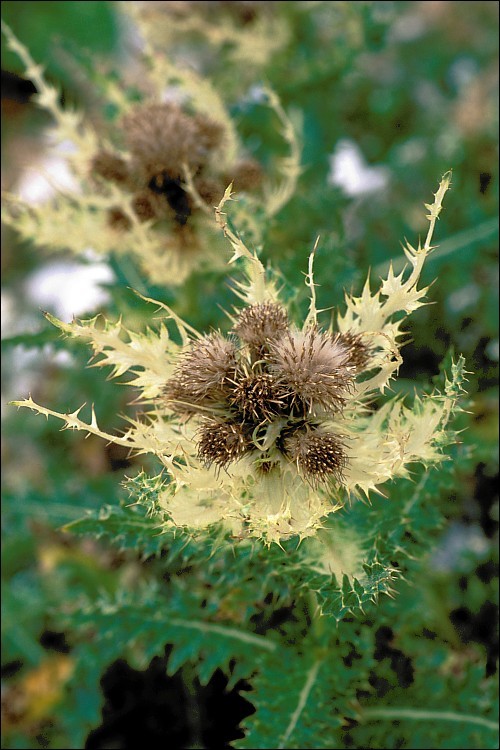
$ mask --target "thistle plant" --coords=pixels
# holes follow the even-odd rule
[[[69,323],[47,316],[66,335],[88,340],[99,367],[111,367],[112,378],[129,374],[127,385],[133,386],[145,415],[140,418],[126,417],[130,425],[120,436],[108,434],[99,427],[93,408],[90,422],[80,419],[81,407],[69,415],[57,413],[28,399],[14,403],[63,420],[66,428],[86,431],[141,454],[152,453],[163,467],[157,501],[160,527],[200,530],[219,524],[236,539],[257,537],[269,544],[314,536],[339,508],[383,491],[385,484],[396,477],[411,477],[411,465],[418,461],[428,466],[443,460],[442,446],[453,438],[446,426],[455,408],[464,375],[463,362],[456,363],[444,391],[416,397],[411,407],[398,398],[376,401],[388,389],[402,361],[400,349],[404,341],[403,319],[423,305],[427,289],[419,286],[420,273],[431,248],[432,235],[452,175],[444,175],[432,203],[427,205],[429,228],[425,242],[414,248],[407,242],[404,251],[411,269],[396,275],[391,271],[374,294],[367,281],[360,296],[346,295],[345,309],[328,328],[320,324],[313,274],[314,250],[310,256],[306,281],[310,294],[309,312],[300,326],[291,321],[274,279],[228,224],[223,208],[232,195],[229,188],[216,211],[217,221],[234,249],[231,263],[241,259],[245,276],[234,284],[241,303],[229,313],[231,328],[225,336],[221,331],[198,332],[166,305],[149,300],[163,311],[163,320],[156,331],[132,332],[122,323],[94,319]]]
[[[44,136],[40,173],[53,155],[68,168],[73,186],[57,185],[43,203],[28,201],[27,174],[4,195],[7,326],[2,348],[13,375],[4,386],[16,406],[4,409],[3,538],[2,747],[40,747],[359,748],[494,748],[497,740],[496,525],[495,291],[492,271],[495,180],[492,51],[497,49],[493,4],[452,4],[320,3],[217,2],[58,3],[47,24],[43,2],[18,15],[17,4],[5,2],[6,44],[22,63],[4,62],[34,83],[37,122],[50,122]],[[91,247],[116,271],[105,306],[72,317],[50,306],[34,333],[31,298],[47,251],[81,253]],[[114,13],[129,46],[117,65],[87,55],[61,17],[85,14],[94,40],[104,39],[102,17]],[[32,107],[7,106],[7,149],[18,155]],[[337,155],[346,136],[357,156],[358,193],[339,178]],[[75,65],[84,60],[76,110],[49,80],[76,81]],[[56,24],[72,53],[38,44],[35,33],[50,37]],[[39,354],[28,374],[18,358],[19,345]],[[452,163],[460,183],[450,196],[451,173],[432,183]],[[294,107],[303,114],[304,153],[300,148]],[[389,256],[387,236],[411,238]]]
[[[213,214],[230,181],[241,197],[241,224],[259,242],[260,223],[254,219],[257,213],[268,219],[276,214],[293,194],[300,169],[300,148],[297,131],[272,90],[262,88],[262,100],[273,112],[290,154],[268,171],[245,150],[229,112],[229,106],[208,80],[189,68],[174,64],[167,55],[146,44],[137,62],[141,72],[132,76],[125,72],[117,82],[110,71],[92,82],[96,101],[87,113],[62,106],[57,88],[48,82],[24,45],[18,40],[6,24],[2,25],[9,49],[17,54],[38,91],[33,100],[52,117],[53,123],[45,135],[49,154],[64,162],[73,187],[63,189],[48,169],[45,176],[54,194],[40,203],[33,203],[12,191],[4,194],[2,219],[23,239],[32,241],[44,251],[69,251],[78,254],[90,249],[96,254],[133,257],[148,280],[171,286],[181,284],[196,267],[223,268],[224,247]]]

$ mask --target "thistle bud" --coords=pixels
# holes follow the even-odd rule
[[[236,366],[236,352],[233,342],[224,338],[220,334],[214,333],[197,340],[182,359],[173,377],[167,381],[164,390],[164,396],[171,408],[179,413],[191,413],[197,410],[196,406],[224,401],[226,397],[226,381],[233,378]]]

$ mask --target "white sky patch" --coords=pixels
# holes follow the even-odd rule
[[[30,167],[25,169],[19,183],[17,191],[20,198],[25,202],[32,205],[45,203],[53,197],[58,191],[65,192],[76,192],[78,188],[77,182],[71,173],[67,163],[64,159],[57,157],[49,157],[37,167]]]
[[[447,302],[449,309],[454,312],[460,312],[476,304],[480,296],[480,291],[477,285],[473,283],[471,283],[457,290],[449,295]]]
[[[249,89],[244,99],[245,102],[256,104],[266,104],[268,97],[265,87],[261,84],[253,84]]]
[[[52,345],[48,344],[40,348],[36,347],[30,348],[24,345],[11,346],[2,354],[2,386],[0,398],[0,411],[2,420],[7,416],[12,408],[5,406],[9,401],[24,398],[37,387],[40,375],[48,362],[63,367],[71,365],[74,361],[73,355],[66,350],[56,351]],[[22,296],[9,290],[2,289],[1,296],[1,328],[2,338],[25,334],[36,333],[40,330],[43,319],[41,312],[37,316],[32,312],[27,312],[22,302]]]
[[[8,353],[8,372],[2,377],[1,406],[1,419],[7,418],[8,411],[14,407],[6,406],[10,401],[25,398],[37,388],[41,374],[46,370],[48,364],[63,367],[70,367],[75,360],[72,354],[66,350],[55,351],[51,345],[47,345],[41,348],[27,348],[23,344],[12,348]]]
[[[493,361],[499,361],[500,348],[499,345],[499,339],[491,340],[486,347],[486,353],[489,358]]]
[[[78,182],[72,173],[65,155],[75,148],[73,143],[63,141],[57,148],[55,152],[41,158],[40,161],[24,169],[19,180],[16,191],[19,197],[25,202],[32,205],[45,203],[54,197],[58,191],[75,193],[80,191]]]
[[[341,188],[346,195],[353,197],[367,194],[384,189],[388,185],[390,172],[388,168],[383,166],[368,166],[359,147],[354,141],[344,139],[339,141],[333,154],[329,157],[330,167],[330,172],[328,176],[328,183]]]
[[[421,37],[427,31],[427,22],[425,18],[420,12],[412,13],[407,12],[399,17],[395,17],[388,34],[389,42],[411,42]]]
[[[431,557],[429,565],[432,569],[439,572],[455,570],[471,553],[475,556],[483,555],[487,551],[489,543],[478,527],[469,527],[461,523],[453,522],[447,530],[438,547]]]
[[[54,261],[43,266],[28,277],[25,283],[25,291],[32,304],[37,305],[55,315],[63,321],[68,322],[75,316],[91,312],[109,301],[109,293],[100,285],[114,281],[114,275],[111,269],[105,263],[96,263],[82,264],[75,261]]]

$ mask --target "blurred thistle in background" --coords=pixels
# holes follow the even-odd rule
[[[103,112],[97,124],[76,108],[61,106],[57,88],[46,82],[40,67],[4,22],[2,27],[9,49],[18,55],[24,65],[27,78],[34,81],[38,92],[31,97],[55,121],[46,134],[49,152],[66,174],[66,184],[53,182],[50,160],[43,170],[51,193],[48,198],[33,200],[19,192],[4,192],[4,222],[12,227],[25,239],[45,250],[70,250],[79,255],[84,249],[95,254],[128,254],[137,256],[141,272],[158,285],[182,284],[195,267],[220,265],[224,262],[223,249],[214,230],[213,210],[230,182],[239,191],[244,202],[246,192],[263,187],[262,197],[250,199],[247,211],[271,216],[281,208],[293,192],[299,170],[299,154],[297,138],[275,94],[270,91],[266,97],[281,119],[285,139],[290,144],[291,154],[282,175],[282,184],[266,184],[264,173],[257,160],[243,155],[234,124],[221,97],[208,81],[190,69],[176,67],[166,55],[145,49],[141,57],[142,76],[136,71],[131,82],[124,75],[119,83],[109,74],[100,76],[95,98],[100,102]]]

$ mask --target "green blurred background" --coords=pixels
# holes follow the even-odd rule
[[[411,335],[396,388],[405,393],[432,380],[449,351],[465,355],[469,374],[470,414],[462,440],[469,446],[469,461],[456,467],[457,482],[437,500],[447,520],[423,583],[443,622],[443,629],[464,645],[475,644],[483,653],[485,670],[494,673],[498,642],[496,605],[498,502],[498,2],[285,2],[264,4],[267,12],[281,15],[289,30],[288,41],[243,91],[216,55],[207,72],[223,89],[245,145],[266,165],[282,147],[273,119],[254,93],[265,80],[279,95],[286,110],[302,118],[303,170],[295,196],[266,229],[262,256],[281,276],[291,307],[298,316],[307,308],[307,295],[301,285],[308,255],[319,235],[316,269],[319,308],[341,305],[344,289],[359,291],[369,268],[374,282],[386,272],[390,258],[400,258],[402,238],[414,239],[426,231],[425,208],[443,173],[451,168],[455,177],[435,234],[436,249],[424,272],[423,283],[431,283],[432,304],[412,315],[408,328]],[[129,394],[105,381],[99,372],[85,368],[89,353],[58,338],[40,314],[43,308],[66,319],[102,311],[111,317],[129,313],[146,321],[146,312],[129,289],[137,279],[146,293],[169,303],[199,330],[226,325],[224,313],[234,301],[221,274],[193,274],[181,289],[162,289],[145,280],[131,259],[50,256],[34,244],[19,242],[12,230],[4,229],[2,259],[2,342],[3,618],[2,668],[5,691],[4,747],[64,747],[68,736],[58,723],[62,681],[71,661],[71,635],[59,626],[57,613],[67,588],[91,592],[123,582],[124,571],[142,574],[105,545],[76,542],[59,528],[104,503],[119,503],[121,479],[140,464],[91,438],[59,432],[58,425],[6,406],[6,401],[32,393],[36,401],[64,411],[85,402],[97,404],[103,430],[118,430]],[[48,80],[59,85],[65,104],[95,108],[91,80],[102,61],[119,71],[128,65],[137,43],[130,23],[112,2],[7,2],[2,2],[2,17],[45,69]],[[2,188],[44,192],[33,173],[45,153],[44,133],[49,120],[31,102],[32,86],[22,81],[23,67],[2,43]]]

